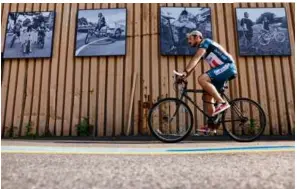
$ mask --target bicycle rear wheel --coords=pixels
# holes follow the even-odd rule
[[[167,98],[159,101],[155,104],[153,106],[150,110],[148,118],[148,123],[150,130],[155,137],[161,141],[165,142],[170,143],[178,142],[184,139],[191,132],[193,125],[193,115],[189,107],[182,101],[178,99],[174,98]]]
[[[230,137],[237,141],[242,142],[250,142],[255,140],[263,134],[266,124],[266,117],[264,112],[260,105],[252,100],[247,98],[239,98],[229,102],[231,107],[225,111],[222,119],[223,127]]]

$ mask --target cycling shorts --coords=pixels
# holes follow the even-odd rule
[[[211,83],[215,86],[218,91],[220,91],[223,89],[224,85],[225,82],[229,80],[229,78],[233,77],[233,76],[237,75],[237,71],[235,63],[226,63],[222,65],[221,65],[210,70],[206,72],[210,78],[211,79]]]

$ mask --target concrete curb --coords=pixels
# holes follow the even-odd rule
[[[49,137],[22,137],[12,138],[4,137],[1,139],[12,140],[52,140],[67,141],[71,140],[80,141],[95,141],[93,142],[100,141],[158,141],[157,139],[152,136],[127,136],[107,137],[93,137],[89,136],[85,137],[73,136],[53,136]],[[189,136],[183,141],[234,141],[228,136]],[[289,135],[291,136],[262,136],[258,139],[255,141],[292,141],[296,140],[294,135]]]

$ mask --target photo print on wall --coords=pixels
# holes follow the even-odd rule
[[[76,39],[76,43],[75,56],[107,56],[126,55],[126,9],[118,9],[107,9],[85,10],[79,10],[77,16]]]
[[[55,12],[10,12],[8,16],[8,20],[6,30],[6,34],[4,52],[4,58],[47,58],[52,56],[53,37],[55,21]]]
[[[204,38],[208,38],[212,39],[211,8],[189,7],[161,7],[160,22],[160,47],[162,55],[193,55],[197,49],[189,46],[187,41],[186,34],[194,30],[198,30],[202,33]]]
[[[270,55],[283,56],[291,54],[291,50],[288,30],[288,26],[285,8],[236,8],[237,24],[238,45],[239,53],[242,56]]]

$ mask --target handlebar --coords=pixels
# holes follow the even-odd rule
[[[178,89],[179,85],[182,85],[183,90],[184,89],[188,88],[187,87],[188,82],[183,78],[182,79],[183,74],[178,72],[175,70],[173,70],[174,76],[173,75],[174,81],[174,88],[177,89]]]

